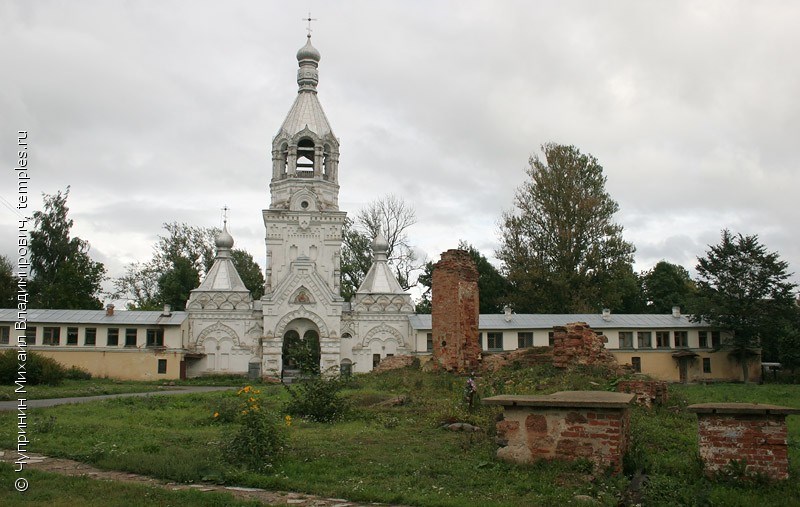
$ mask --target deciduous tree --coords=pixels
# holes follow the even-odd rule
[[[775,252],[768,252],[755,235],[750,236],[736,235],[723,229],[720,243],[710,247],[705,256],[698,259],[698,295],[694,317],[731,334],[731,339],[724,345],[742,366],[743,381],[748,382],[750,361],[758,355],[758,347],[767,340],[775,340],[792,314],[796,285],[789,280],[788,264]]]
[[[622,238],[623,227],[612,220],[619,207],[605,189],[606,180],[602,167],[592,155],[581,153],[576,147],[550,143],[542,146],[545,160],[534,154],[526,171],[529,178],[517,190],[514,201],[515,209],[504,213],[501,220],[501,246],[496,255],[503,263],[505,273],[513,288],[511,292],[515,311],[522,312],[567,313],[597,311],[604,307],[619,309],[631,298],[625,291],[638,290],[635,283],[618,284],[619,277],[631,276],[634,247]]]
[[[0,257],[0,308],[17,308],[17,285],[18,279],[14,274],[12,262],[4,255]]]
[[[502,313],[504,306],[508,303],[509,285],[507,281],[502,275],[478,249],[465,241],[461,240],[458,245],[459,249],[467,251],[475,263],[479,274],[478,282],[479,292],[479,310],[481,314]],[[432,276],[434,269],[434,262],[427,262],[423,271],[419,276],[418,281],[425,289],[416,307],[416,313],[431,313],[431,300]]]
[[[645,299],[647,303],[646,310],[650,313],[670,313],[673,306],[679,306],[684,312],[689,313],[693,312],[692,304],[696,294],[696,285],[685,268],[679,265],[670,263],[662,260],[656,264],[653,268],[642,275],[642,282]]]
[[[29,286],[31,307],[40,308],[79,309],[102,309],[102,302],[99,298],[106,271],[103,264],[92,260],[89,254],[90,247],[88,242],[77,237],[69,236],[74,221],[68,218],[67,200],[69,193],[69,186],[65,192],[58,191],[55,195],[43,195],[44,209],[33,213],[34,227],[30,234],[30,243],[29,247],[32,276]]]

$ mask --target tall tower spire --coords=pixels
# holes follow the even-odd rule
[[[272,143],[272,153],[273,167],[271,183],[271,200],[270,209],[338,210],[338,176],[339,142],[335,136],[317,96],[317,86],[319,79],[318,67],[321,57],[319,52],[312,44],[309,32],[306,43],[297,53],[298,69],[297,74],[298,94]]]

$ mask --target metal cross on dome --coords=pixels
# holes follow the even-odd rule
[[[312,19],[311,14],[309,10],[308,17],[309,18],[302,18],[303,20],[308,22],[307,31],[307,37],[310,38],[312,30],[311,26],[311,22],[317,20],[317,18],[313,18]]]
[[[224,223],[227,223],[227,212],[231,209],[226,205],[224,205],[221,209],[223,213],[223,219]]]

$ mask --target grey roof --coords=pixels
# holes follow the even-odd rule
[[[315,92],[307,91],[300,91],[297,96],[289,112],[280,129],[279,133],[284,132],[289,138],[300,132],[307,127],[311,131],[321,138],[328,136],[333,136],[332,130],[325,114]]]
[[[227,223],[225,222],[223,229],[215,240],[217,252],[214,262],[212,266],[198,288],[191,291],[212,291],[249,292],[242,280],[230,256],[234,241],[227,229]]]
[[[708,324],[694,322],[687,316],[674,317],[670,314],[611,314],[606,321],[601,314],[513,314],[508,322],[504,314],[481,314],[479,320],[479,328],[500,330],[509,329],[549,329],[555,326],[560,326],[576,322],[584,322],[594,329],[622,329],[695,328],[699,326],[708,326]],[[431,315],[417,314],[409,317],[410,326],[414,329],[432,329]]]
[[[372,243],[373,257],[373,262],[361,285],[357,290],[357,294],[406,294],[395,277],[387,262],[386,252],[388,248],[388,244],[380,231]]]
[[[180,325],[187,318],[187,313],[183,311],[174,311],[168,316],[163,316],[161,311],[115,311],[113,316],[107,316],[105,310],[30,309],[27,313],[27,322],[34,324],[40,323],[65,324],[95,324],[118,325]],[[18,311],[14,309],[0,309],[0,322],[14,322],[18,320]]]

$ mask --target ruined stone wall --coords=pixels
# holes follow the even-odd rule
[[[609,468],[617,474],[622,468],[622,459],[629,445],[630,418],[628,409],[583,408],[539,408],[532,410],[527,407],[505,407],[503,420],[497,423],[498,442],[502,446],[497,452],[498,458],[517,463],[529,463],[541,459],[590,459],[599,470]]]
[[[434,364],[439,368],[449,371],[470,373],[479,367],[480,348],[478,337],[479,303],[478,272],[474,262],[465,250],[448,250],[441,255],[441,259],[434,267],[432,283],[432,323]]]
[[[617,387],[618,392],[630,393],[635,395],[635,402],[640,405],[650,408],[654,405],[664,405],[668,399],[668,387],[666,381],[644,380],[626,380],[618,382]]]
[[[609,340],[603,335],[597,335],[586,323],[578,322],[554,328],[553,365],[559,368],[566,368],[572,365],[603,365],[616,368],[619,366],[613,355],[603,345]]]
[[[707,473],[712,474],[726,468],[731,461],[746,461],[746,473],[762,474],[770,478],[778,480],[788,479],[789,473],[786,416],[778,414],[698,414],[700,455]]]

